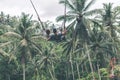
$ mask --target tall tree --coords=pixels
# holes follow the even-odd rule
[[[35,34],[36,30],[35,28],[37,27],[33,24],[33,23],[31,19],[33,17],[29,17],[28,13],[27,15],[23,13],[22,14],[22,15],[19,20],[18,26],[13,29],[12,31],[10,30],[2,35],[4,36],[8,36],[6,37],[10,39],[8,40],[12,42],[11,43],[13,46],[13,48],[10,55],[13,55],[17,57],[17,60],[19,60],[19,58],[22,65],[23,73],[23,80],[25,80],[25,73],[26,69],[25,71],[26,68],[25,68],[27,60],[30,60],[33,56],[34,58],[34,55],[38,53],[39,54],[41,54],[40,48],[42,47],[36,43],[40,38],[39,36]],[[12,58],[13,57],[9,58],[12,59]]]
[[[109,4],[104,3],[103,5],[103,9],[101,9],[101,11],[95,18],[96,21],[99,21],[100,24],[105,27],[110,31],[110,36],[112,37],[116,37],[116,30],[118,33],[117,27],[119,26],[120,14],[120,6],[117,6],[113,7],[113,3],[107,3]]]
[[[89,31],[88,33],[89,26],[90,26],[88,22],[89,20],[88,16],[101,12],[100,11],[99,9],[91,10],[89,10],[90,6],[92,6],[92,5],[95,1],[96,0],[91,0],[91,1],[87,3],[87,0],[60,0],[60,3],[65,4],[66,4],[67,9],[68,7],[66,15],[64,15],[57,17],[57,21],[60,21],[66,17],[66,23],[67,21],[71,23],[70,24],[67,28],[68,28],[68,33],[70,29],[71,33],[72,31],[71,36],[70,42],[69,40],[65,45],[68,46],[65,49],[69,55],[70,59],[71,62],[73,58],[72,58],[74,54],[73,54],[76,50],[80,49],[79,50],[82,48],[86,48],[86,50],[88,50],[87,47],[89,46],[87,46],[89,42],[89,33],[88,35]],[[93,71],[90,58],[89,51],[82,51],[88,54],[88,57],[90,64],[92,72],[93,72]],[[72,71],[73,76],[73,80],[74,80],[74,74]],[[73,69],[73,67],[71,64],[71,69]],[[71,63],[72,65],[72,62]]]

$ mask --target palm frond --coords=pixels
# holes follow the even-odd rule
[[[34,35],[31,37],[31,41],[32,39],[33,41],[36,40],[47,41],[46,37],[41,35]]]
[[[58,16],[56,19],[57,22],[64,21],[65,16],[66,18],[67,23],[68,22],[74,19],[76,17],[73,15],[68,15],[64,16],[66,15],[60,15],[62,16]]]
[[[117,6],[113,8],[114,11],[117,12],[115,11],[120,11],[120,6]]]
[[[30,41],[32,45],[31,45],[34,49],[38,51],[38,54],[42,54],[42,50],[40,49],[42,49],[40,44],[36,44],[34,41]]]
[[[22,36],[14,32],[7,32],[5,33],[1,36],[11,37],[15,37],[21,39],[22,37]]]
[[[65,20],[64,19],[64,15],[60,15],[62,16],[58,16],[56,19],[57,22]]]
[[[83,10],[83,11],[87,11],[90,7],[90,6],[94,4],[96,0],[91,0]]]
[[[8,31],[13,30],[15,29],[13,28],[9,25],[5,25],[1,24],[0,27],[0,29],[7,29]]]
[[[91,14],[91,16],[95,14],[101,14],[102,13],[102,9],[93,9],[95,10],[88,11],[84,13],[83,14],[83,15],[88,16],[90,16]]]
[[[9,54],[4,51],[1,49],[0,50],[0,54],[5,57],[9,57]]]
[[[73,46],[72,41],[73,40],[71,40],[67,42],[63,45],[64,51],[63,49],[63,53],[65,53],[67,57],[71,52]]]
[[[2,48],[12,43],[11,41],[7,41],[9,42],[1,43],[0,44],[0,48]]]
[[[68,0],[60,0],[60,2],[58,3],[63,4],[65,5],[66,3],[66,6],[72,10],[75,10],[75,8],[72,3],[69,3],[72,1]]]
[[[67,30],[72,30],[73,31],[76,23],[76,19],[75,19],[67,26]]]

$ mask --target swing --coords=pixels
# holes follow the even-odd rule
[[[32,1],[33,0],[30,0],[31,4],[32,4],[33,8],[34,9],[40,23],[42,27],[42,28],[46,33],[47,34],[46,37],[48,41],[52,41],[61,42],[63,40],[67,40],[65,38],[66,30],[65,26],[66,20],[66,4],[65,2],[65,7],[64,16],[65,14],[64,23],[64,33],[63,33],[56,35],[57,33],[57,29],[56,32],[54,28],[53,31],[54,35],[50,36],[50,30],[46,30],[44,27],[43,23],[42,22],[36,9]]]
[[[51,35],[49,40],[52,41],[59,42],[67,40],[65,38],[66,31],[58,33],[57,29],[53,29],[53,33],[55,34]]]
[[[51,39],[56,41],[57,42],[66,41],[65,35],[66,33],[66,27],[65,29],[66,24],[65,26],[66,20],[66,1],[65,1],[64,14],[64,19],[63,24],[62,22],[64,29],[63,27],[63,31],[61,26],[60,33],[59,32],[58,34],[56,29],[53,29],[53,33],[55,34],[51,37]]]

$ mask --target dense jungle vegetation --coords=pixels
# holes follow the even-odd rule
[[[120,80],[120,63],[119,65],[120,50],[120,6],[115,6],[113,7],[114,4],[110,3],[106,4],[107,3],[104,3],[102,8],[98,9],[90,10],[90,8],[96,0],[92,0],[88,3],[87,0],[60,0],[60,4],[64,6],[66,5],[66,14],[58,16],[58,18],[56,15],[56,22],[60,22],[65,24],[61,28],[66,27],[67,32],[65,38],[66,36],[66,41],[59,42],[51,41],[47,41],[44,36],[42,27],[38,20],[33,20],[31,15],[29,14],[22,13],[21,16],[10,16],[10,15],[3,12],[0,13],[0,80]],[[43,22],[43,26],[47,29],[52,29],[59,25],[57,25],[51,22],[47,21],[48,22]]]

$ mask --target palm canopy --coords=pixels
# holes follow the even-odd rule
[[[13,31],[9,31],[3,34],[3,36],[7,36],[9,38],[10,37],[12,38],[8,40],[12,42],[11,43],[17,46],[12,52],[12,53],[16,53],[17,49],[18,50],[22,51],[20,53],[25,49],[28,51],[24,51],[30,55],[33,53],[31,50],[34,50],[35,52],[38,51],[38,53],[41,53],[40,48],[41,47],[37,45],[36,42],[40,39],[42,38],[37,35],[36,34],[36,27],[33,23],[31,19],[31,17],[28,17],[30,16],[23,13],[19,21],[20,21],[18,24],[17,28],[16,26],[15,29]],[[24,52],[23,54],[25,54]],[[20,50],[21,49],[23,50]]]
[[[70,23],[67,27],[68,29],[72,31],[72,33],[75,33],[74,36],[80,38],[82,38],[84,41],[85,39],[84,35],[88,36],[88,32],[87,30],[88,24],[87,26],[88,22],[87,16],[89,16],[100,12],[100,10],[98,9],[93,10],[89,10],[90,6],[96,1],[94,0],[92,0],[88,3],[87,4],[88,0],[60,0],[61,5],[62,4],[65,4],[68,9],[67,8],[67,12],[66,15],[62,15],[56,18],[57,21],[65,20],[63,19],[66,18],[66,22],[70,22]]]
[[[111,42],[109,34],[108,34],[106,30],[106,32],[98,30],[97,31],[94,27],[93,32],[90,33],[90,39],[91,43],[90,41],[91,44],[89,49],[90,49],[92,59],[95,61],[96,61],[100,64],[100,68],[102,65],[102,67],[109,63],[109,59],[114,56],[118,56],[114,53],[116,53],[115,50],[111,49],[111,46],[115,46],[113,47],[116,48],[116,44],[118,43],[114,42],[116,43]]]
[[[87,5],[87,0],[60,0],[60,3],[65,4],[68,9],[67,13],[66,13],[66,17],[66,21],[70,21],[72,22],[68,25],[67,29],[68,27],[68,34],[70,31],[70,36],[71,36],[69,41],[66,43],[64,47],[65,47],[65,51],[67,51],[67,54],[71,54],[68,52],[71,52],[71,50],[75,50],[79,48],[83,47],[84,44],[83,43],[89,40],[88,37],[88,30],[87,30],[89,26],[87,17],[85,17],[89,15],[87,14],[92,15],[94,13],[96,13],[100,11],[99,9],[95,10],[88,11],[88,10],[90,7],[95,1],[96,0],[91,0]],[[65,14],[64,16],[63,14],[62,16],[57,17],[57,21],[62,21],[60,20],[64,19]]]
[[[92,0],[87,4],[86,4],[88,0],[60,0],[61,5],[62,4],[65,4],[66,5],[68,9],[66,14],[66,18],[68,22],[69,21],[76,19],[77,17],[81,18],[79,17],[91,15],[95,13],[98,13],[99,9],[88,11],[90,7],[95,1],[96,0]],[[55,20],[60,21],[63,19],[64,19],[64,15],[57,17],[58,18]]]
[[[109,26],[118,24],[120,17],[120,6],[113,7],[113,4],[111,3],[105,4],[104,2],[103,7],[104,8],[100,10],[102,11],[95,17],[95,21],[97,19],[98,20],[105,26]]]
[[[116,35],[119,34],[119,29],[118,25],[119,27],[120,17],[120,6],[115,6],[114,8],[112,3],[105,4],[104,2],[103,7],[104,8],[100,10],[102,11],[98,14],[97,15],[96,17],[95,15],[94,21],[103,27],[102,28],[102,29],[107,30],[109,31],[109,35],[111,35],[111,37],[115,39],[115,38],[119,37]]]

